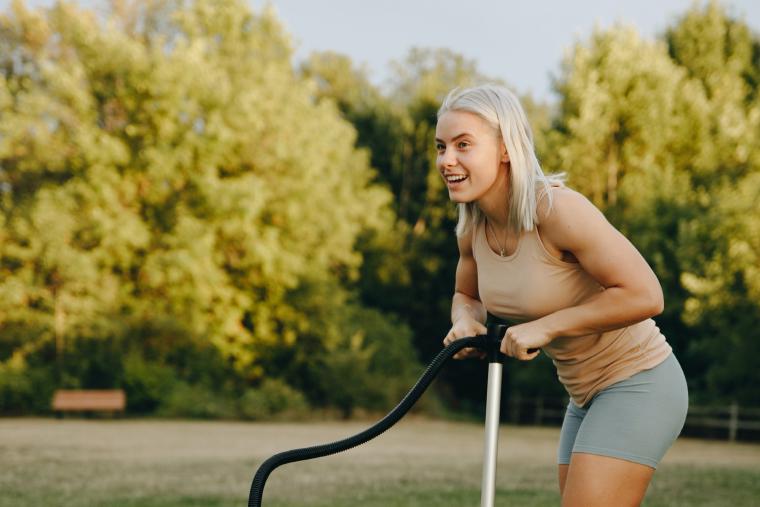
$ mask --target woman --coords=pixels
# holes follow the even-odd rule
[[[681,431],[689,402],[684,375],[666,340],[651,318],[663,311],[663,294],[656,276],[634,246],[610,224],[586,198],[563,185],[561,175],[545,176],[536,158],[530,128],[517,98],[505,88],[488,85],[450,92],[439,110],[436,132],[437,164],[452,200],[459,204],[459,220],[456,231],[460,254],[451,314],[453,326],[443,341],[446,346],[457,339],[487,332],[484,323],[488,313],[519,324],[509,327],[501,343],[501,352],[520,360],[533,360],[542,350],[550,356],[571,399],[562,426],[558,455],[560,489],[563,507],[636,506],[641,503],[656,466]],[[457,358],[480,354],[473,350],[463,350]]]

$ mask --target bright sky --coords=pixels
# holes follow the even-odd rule
[[[372,82],[386,84],[390,61],[403,59],[411,47],[446,47],[477,61],[480,71],[487,75],[503,79],[522,93],[529,93],[540,100],[552,100],[551,77],[558,74],[564,52],[578,40],[587,40],[595,26],[606,28],[618,22],[634,25],[647,39],[659,35],[696,1],[704,5],[704,0],[358,0],[247,0],[257,11],[266,3],[273,4],[295,45],[297,62],[315,50],[331,50],[346,54],[359,64],[367,65]],[[732,15],[744,20],[760,35],[760,0],[722,0]],[[79,4],[96,8],[107,4],[107,0],[78,0]],[[50,5],[54,0],[27,0],[28,5]],[[6,10],[11,0],[0,0],[0,9]]]
[[[537,99],[552,100],[551,75],[557,75],[564,52],[577,40],[587,40],[595,25],[606,28],[618,21],[635,26],[642,35],[652,39],[662,32],[690,7],[692,0],[397,0],[372,1],[350,0],[270,0],[297,46],[296,58],[300,60],[314,50],[333,50],[349,55],[355,62],[367,64],[372,81],[382,85],[388,76],[388,61],[404,59],[410,47],[447,47],[477,61],[480,71],[487,75],[502,78],[522,93],[529,92]],[[760,0],[723,0],[730,14],[746,21],[756,33],[760,34]],[[264,5],[266,0],[249,0],[257,10]]]

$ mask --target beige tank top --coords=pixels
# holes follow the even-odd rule
[[[564,308],[577,305],[597,293],[605,289],[577,263],[565,262],[549,254],[543,244],[537,229],[523,232],[511,256],[502,257],[491,249],[485,236],[485,221],[481,221],[473,230],[473,255],[477,266],[478,286],[480,298],[488,312],[500,318],[516,322],[531,321]],[[600,390],[643,370],[653,368],[669,356],[671,348],[651,318],[624,328],[577,337],[558,337],[542,349],[553,360],[560,380],[575,403],[582,407]]]

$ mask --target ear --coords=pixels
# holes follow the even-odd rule
[[[509,155],[507,150],[503,142],[500,145],[500,149],[502,154],[500,160],[502,163],[506,163],[510,161]]]

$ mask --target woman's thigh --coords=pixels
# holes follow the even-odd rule
[[[600,493],[594,477],[604,477],[609,491],[627,492],[626,497],[636,498],[645,493],[649,478],[665,453],[680,433],[685,419],[688,403],[688,395],[682,369],[673,355],[655,368],[641,372],[600,392],[586,408],[569,406],[563,425],[558,459],[560,487],[564,497],[588,500],[587,493],[583,488]],[[617,471],[622,471],[621,482],[616,484]],[[642,481],[633,480],[638,476]]]
[[[671,356],[653,369],[640,372],[603,390],[593,398],[577,430],[572,449],[572,453],[588,453],[622,459],[656,468],[665,453],[679,435],[685,421],[688,405],[688,393],[683,373],[675,357]]]
[[[573,453],[571,462],[567,469],[567,474],[564,491],[562,495],[562,507],[636,507],[640,505],[646,493],[649,483],[654,472],[654,468],[637,463],[607,456],[582,453]]]

